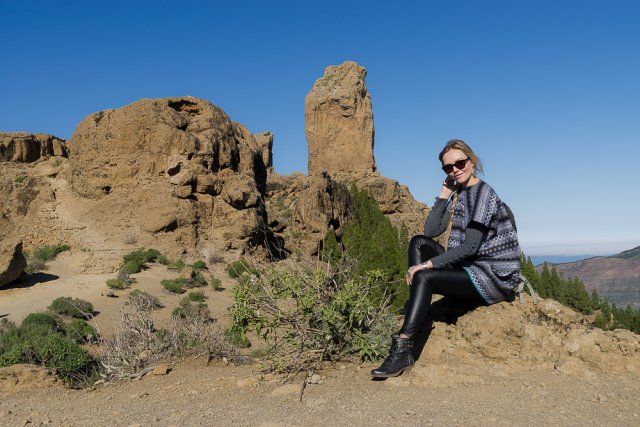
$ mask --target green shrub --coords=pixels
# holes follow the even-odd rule
[[[55,370],[58,375],[68,382],[75,382],[89,379],[93,370],[94,361],[84,349],[63,335],[63,331],[58,329],[58,323],[52,316],[42,313],[33,313],[26,317],[18,329],[13,323],[4,322],[0,336],[0,367],[7,366],[18,363],[32,363],[44,365]]]
[[[204,287],[207,286],[207,282],[204,276],[201,272],[196,272],[195,277],[191,278],[184,283],[190,288]]]
[[[33,255],[26,252],[24,254],[27,261],[27,266],[24,271],[28,274],[32,274],[45,268],[46,262],[56,257],[59,253],[70,250],[69,245],[54,245],[52,246],[40,246],[34,250]]]
[[[188,296],[189,301],[196,302],[204,302],[205,300],[205,296],[203,292],[197,291],[191,291],[193,292],[189,292]]]
[[[177,261],[172,261],[168,262],[167,267],[167,269],[180,271],[185,267],[185,263],[181,260],[175,260]]]
[[[58,321],[55,317],[50,314],[44,313],[30,313],[22,322],[20,327],[23,331],[28,330],[38,333],[48,334],[48,333],[60,331],[61,327]]]
[[[128,286],[129,285],[122,280],[120,279],[107,279],[106,284],[109,288],[113,289],[122,290],[127,288]]]
[[[211,280],[211,287],[216,291],[221,291],[223,290],[221,282],[222,281],[218,278],[212,277]]]
[[[85,319],[86,318],[91,318],[93,313],[93,307],[91,303],[77,298],[73,299],[70,297],[60,297],[55,299],[49,307],[49,310],[60,315],[68,315],[75,318]]]
[[[27,180],[28,178],[28,176],[26,175],[19,175],[14,178],[14,182],[19,183],[21,183]]]
[[[74,342],[79,344],[95,342],[97,341],[98,337],[96,330],[90,325],[85,321],[81,319],[72,319],[65,327],[66,336]]]
[[[130,274],[135,274],[141,272],[143,264],[136,260],[129,260],[124,264],[124,268],[127,273]]]
[[[201,270],[206,268],[206,263],[200,259],[192,264],[192,268],[197,271],[197,270]]]
[[[150,249],[146,250],[142,248],[123,256],[124,267],[129,274],[139,273],[146,264],[157,260],[161,256],[160,252],[154,249]]]
[[[245,277],[234,287],[234,303],[228,308],[232,324],[229,330],[230,339],[240,341],[245,340],[247,331],[254,330],[267,344],[266,352],[269,356],[266,362],[270,370],[292,373],[314,369],[324,360],[341,360],[355,358],[372,362],[387,354],[389,337],[397,327],[396,320],[390,309],[389,298],[371,298],[373,294],[384,293],[387,288],[387,275],[380,271],[372,270],[361,276],[347,274],[338,267],[332,276],[325,271],[287,272],[274,272],[265,277]]]
[[[241,259],[227,265],[227,269],[226,270],[230,277],[235,278],[239,278],[245,273],[252,275],[257,275],[257,270],[250,263],[245,260],[241,258]]]
[[[169,262],[168,258],[164,255],[160,255],[156,258],[156,262],[157,262],[162,265],[166,265],[165,266],[169,264]]]
[[[153,309],[162,308],[163,306],[159,299],[152,295],[147,292],[136,289],[130,292],[128,296],[127,304],[131,304],[137,306],[141,306],[146,308]]]
[[[205,317],[209,317],[210,312],[207,304],[200,302],[196,304],[192,303],[189,297],[184,297],[179,304],[172,312],[172,316],[175,318],[190,318]]]
[[[184,288],[185,280],[186,279],[180,278],[176,279],[166,279],[161,281],[161,285],[167,290],[174,293],[178,294],[182,294],[186,292]]]

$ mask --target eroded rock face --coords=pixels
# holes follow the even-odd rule
[[[26,267],[27,266],[27,262],[22,252],[22,241],[11,241],[7,242],[3,242],[0,246],[0,288],[18,279]]]
[[[67,157],[67,149],[65,141],[49,134],[36,134],[24,132],[0,132],[0,161],[25,162],[33,162],[45,157],[54,156],[58,156]]]
[[[282,238],[284,249],[289,253],[301,253],[308,256],[316,256],[321,247],[321,243],[329,229],[333,229],[340,235],[342,225],[346,222],[353,212],[351,196],[345,184],[335,181],[326,174],[319,176],[306,176],[298,174],[284,176],[271,176],[268,185],[266,206],[268,211],[269,227],[278,237]]]
[[[318,175],[325,171],[331,174],[344,171],[377,171],[373,153],[374,141],[374,126],[371,99],[365,84],[366,70],[354,62],[348,61],[338,66],[326,67],[323,77],[318,79],[305,99],[305,130],[308,142],[308,175]]]
[[[81,197],[95,200],[96,209],[106,221],[115,225],[130,224],[133,217],[143,231],[187,248],[198,247],[202,251],[221,256],[228,250],[242,250],[259,238],[258,229],[264,228],[264,210],[259,206],[266,183],[267,167],[262,158],[272,158],[262,136],[258,140],[241,124],[232,122],[224,111],[207,101],[190,97],[159,99],[144,99],[121,108],[91,114],[76,127],[70,147],[70,167],[69,180],[74,191]]]

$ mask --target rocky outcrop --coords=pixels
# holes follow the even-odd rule
[[[0,246],[0,288],[18,279],[26,267],[27,266],[27,262],[22,252],[22,241],[14,241],[12,242],[3,242]]]
[[[281,238],[283,243],[283,249],[288,253],[297,253],[315,257],[321,247],[321,243],[329,229],[333,229],[340,235],[342,225],[346,222],[353,212],[351,196],[345,185],[332,179],[326,174],[319,176],[306,176],[299,174],[284,176],[271,176],[268,182],[266,205],[269,221],[269,227],[275,235]]]
[[[317,80],[305,99],[305,128],[308,144],[308,175],[318,175],[325,171],[331,174],[344,171],[377,171],[373,153],[374,143],[374,126],[371,99],[365,84],[366,70],[354,62],[348,61],[338,66],[331,66],[326,68],[323,76]]]
[[[585,317],[552,299],[540,300],[536,306],[527,299],[526,303],[503,303],[479,308],[467,313],[444,298],[434,303],[435,326],[422,355],[430,363],[470,362],[482,359],[505,364],[533,364],[546,366],[564,373],[588,378],[595,371],[640,377],[640,336],[627,330],[604,331],[593,327]]]
[[[202,253],[222,256],[228,251],[242,251],[253,245],[260,245],[265,235],[265,213],[261,202],[266,184],[267,166],[262,159],[271,159],[269,147],[271,140],[263,135],[257,139],[241,124],[232,122],[223,110],[206,101],[190,97],[159,99],[144,99],[119,109],[93,113],[78,125],[73,135],[70,153],[69,180],[74,191],[81,197],[91,199],[104,222],[119,227],[134,218],[138,221],[134,226],[164,242],[188,250],[197,247]]]
[[[34,162],[42,158],[53,156],[58,156],[67,157],[67,149],[65,141],[52,135],[39,133],[37,134],[22,132],[2,132],[0,135],[0,161],[25,162]]]

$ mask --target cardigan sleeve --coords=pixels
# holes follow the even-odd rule
[[[424,236],[431,238],[435,237],[446,231],[446,230],[451,213],[447,208],[447,199],[437,198],[425,222],[424,229]]]

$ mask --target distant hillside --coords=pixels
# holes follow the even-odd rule
[[[589,292],[596,288],[599,295],[606,298],[620,307],[625,307],[628,303],[635,307],[640,307],[640,246],[624,251],[619,254],[606,257],[596,257],[574,262],[552,264],[565,278],[576,277],[582,281]],[[536,270],[541,271],[542,267],[538,266]]]

